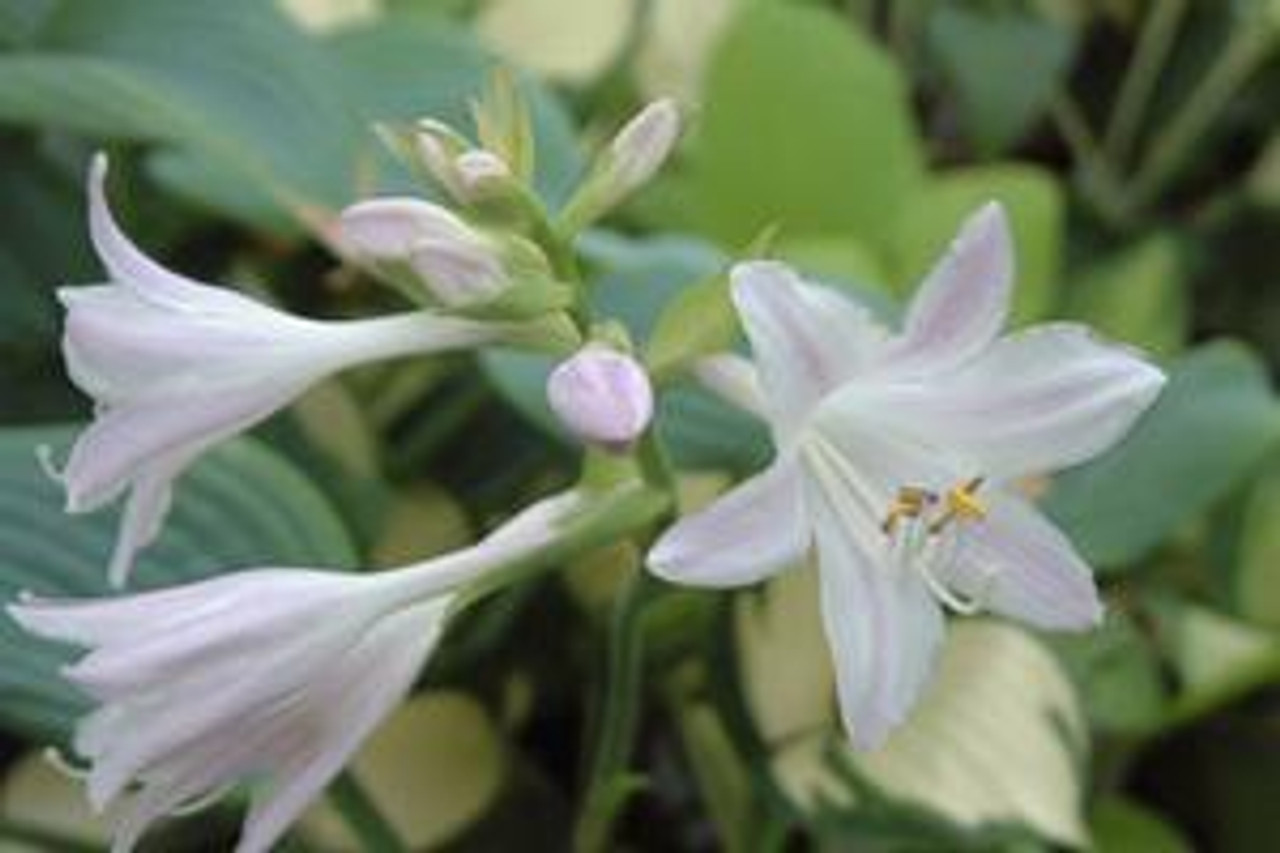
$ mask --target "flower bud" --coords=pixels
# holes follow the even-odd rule
[[[492,299],[508,287],[510,282],[496,244],[446,209],[421,199],[407,198],[381,198],[358,203],[343,211],[339,220],[340,241],[352,252],[377,264],[405,264],[445,306],[456,307],[471,305]]]
[[[669,156],[679,137],[681,126],[679,111],[673,99],[665,98],[649,103],[619,131],[610,145],[610,166],[612,189],[617,198],[632,192],[650,180]]]
[[[550,406],[562,423],[582,441],[613,451],[624,451],[647,427],[653,415],[653,395],[649,379],[642,366],[629,356],[600,344],[589,344],[557,366],[548,380],[547,391]]]
[[[629,121],[617,134],[597,159],[592,171],[579,187],[561,214],[561,227],[567,233],[576,233],[617,206],[625,198],[650,180],[670,155],[680,135],[681,125],[680,113],[674,100],[667,98],[650,103]]]
[[[455,171],[460,189],[466,196],[466,200],[473,202],[483,197],[495,195],[504,191],[513,179],[511,169],[504,160],[491,152],[483,149],[473,149],[460,154],[454,161]]]

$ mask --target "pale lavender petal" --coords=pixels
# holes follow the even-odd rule
[[[998,203],[988,203],[967,219],[945,254],[925,279],[909,306],[902,338],[894,344],[886,358],[887,366],[898,374],[942,370],[961,364],[978,353],[995,339],[1004,324],[1008,312],[1014,276],[1013,244],[1005,214]]]
[[[960,532],[960,545],[954,562],[938,575],[943,581],[987,610],[1049,630],[1084,630],[1098,626],[1103,614],[1093,574],[1067,538],[1023,499],[993,491],[986,496],[988,515],[984,520],[967,524]]]
[[[785,443],[823,397],[856,375],[881,345],[885,334],[865,310],[827,289],[806,284],[787,265],[769,261],[755,261],[736,265],[731,272],[731,294],[752,347],[775,430]]]
[[[460,219],[445,208],[425,200],[411,197],[385,197],[359,202],[343,210],[339,217],[340,241],[351,250],[371,258],[392,260],[406,258],[423,239],[432,239],[457,242],[472,242],[476,239],[470,228]]]
[[[963,369],[928,387],[903,385],[884,390],[877,399],[877,417],[929,443],[951,449],[974,460],[984,474],[1000,479],[1054,471],[1089,460],[1120,440],[1155,400],[1166,379],[1159,369],[1131,350],[1100,341],[1083,326],[1057,324],[1040,326],[1001,339]]]
[[[824,626],[833,657],[842,721],[854,745],[861,750],[878,748],[895,728],[906,720],[933,672],[943,634],[943,613],[919,575],[895,569],[882,553],[883,532],[858,517],[850,517],[818,490],[811,490],[808,499],[813,511]]]
[[[115,282],[132,289],[144,298],[179,308],[194,305],[220,305],[237,294],[210,286],[176,274],[156,263],[132,243],[114,219],[106,199],[105,186],[108,164],[105,154],[97,154],[92,161],[88,183],[90,235],[99,258]]]
[[[111,585],[117,588],[125,587],[136,556],[139,551],[156,540],[172,503],[172,482],[192,461],[192,454],[185,452],[175,452],[155,458],[143,466],[133,481],[108,569],[108,578]]]
[[[766,405],[760,386],[758,372],[750,360],[733,353],[725,352],[705,356],[693,364],[692,373],[702,385],[726,402],[762,419],[766,416]]]
[[[317,716],[307,722],[319,739],[303,739],[282,765],[274,769],[269,787],[254,797],[236,853],[266,853],[284,831],[324,789],[388,713],[408,693],[416,677],[441,636],[449,601],[441,599],[418,605],[386,618],[338,665],[346,675],[340,680],[332,679],[320,696],[309,696],[311,709]]]
[[[662,535],[647,556],[648,567],[655,574],[674,583],[711,587],[728,587],[754,583],[794,564],[805,556],[810,542],[810,531],[805,517],[798,470],[793,462],[782,460],[774,463],[770,468],[737,486],[706,508],[680,520]]]
[[[647,373],[637,361],[628,355],[601,345],[590,344],[556,366],[547,381],[547,399],[552,410],[567,429],[582,441],[612,449],[624,449],[633,443],[647,428],[653,415],[653,392]]]

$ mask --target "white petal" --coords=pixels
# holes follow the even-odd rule
[[[134,479],[108,569],[108,579],[113,588],[125,587],[136,556],[139,551],[156,540],[172,503],[172,482],[191,461],[191,454],[179,452],[157,457],[145,464]]]
[[[210,445],[230,436],[267,417],[303,390],[295,385],[284,387],[266,385],[224,393],[216,401],[206,400],[201,394],[189,399],[180,397],[107,411],[78,437],[63,473],[67,490],[68,510],[72,512],[92,511],[113,499],[138,476],[149,461],[160,456],[179,456],[189,460]]]
[[[451,241],[474,242],[475,236],[463,221],[443,207],[421,199],[409,197],[386,197],[360,202],[343,210],[339,218],[340,238],[352,251],[377,259],[404,259],[424,239]]]
[[[742,483],[701,511],[682,519],[664,533],[646,557],[649,569],[659,576],[675,583],[712,587],[727,587],[754,583],[801,560],[809,547],[810,533],[805,516],[797,469],[794,463],[781,459],[764,472]]]
[[[963,527],[956,563],[941,575],[948,584],[990,611],[1051,630],[1082,630],[1098,626],[1103,613],[1092,572],[1064,535],[1021,498],[992,491],[986,497],[988,518]]]
[[[1062,324],[1041,326],[1003,338],[963,369],[927,386],[898,385],[884,392],[877,404],[878,416],[927,441],[973,458],[988,477],[1009,478],[1058,470],[1088,460],[1119,441],[1156,398],[1165,380],[1160,370],[1131,351],[1096,339],[1085,327]]]
[[[313,723],[326,740],[298,753],[288,765],[276,769],[269,789],[254,798],[236,852],[241,853],[265,853],[350,759],[361,744],[410,689],[417,674],[440,638],[450,601],[446,598],[423,603],[390,617],[370,632],[340,666],[348,676],[319,709],[324,715]]]
[[[145,298],[176,307],[192,305],[219,305],[239,294],[206,285],[171,272],[152,260],[132,243],[115,221],[106,200],[105,183],[108,167],[106,156],[100,153],[92,161],[88,183],[90,232],[96,252],[114,281],[131,288]]]
[[[750,360],[733,353],[725,352],[706,356],[695,362],[692,369],[694,375],[701,384],[725,401],[749,413],[761,418],[765,418],[766,406],[760,386],[758,372]]]
[[[841,385],[863,368],[885,334],[864,310],[830,290],[806,284],[787,266],[778,262],[755,261],[736,265],[731,272],[732,295],[753,350],[775,429],[785,440],[806,417],[814,406],[827,394]]]
[[[894,569],[885,558],[882,531],[844,513],[815,489],[808,493],[814,517],[824,625],[834,660],[842,720],[856,748],[875,749],[906,719],[933,672],[945,625],[941,610],[918,574]]]
[[[1005,214],[998,203],[988,203],[966,220],[946,253],[925,279],[909,306],[902,339],[896,343],[889,359],[895,371],[911,372],[943,369],[960,364],[980,351],[995,339],[1006,320],[1014,275],[1013,244]]]

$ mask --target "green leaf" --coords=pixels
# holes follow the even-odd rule
[[[1018,141],[1045,111],[1052,96],[1058,92],[1073,56],[1072,32],[1032,13],[1015,9],[990,10],[949,4],[941,6],[930,18],[929,45],[955,94],[962,123],[969,138],[986,154],[995,153]]]
[[[1172,239],[1164,236],[1152,236],[1090,266],[1071,282],[1067,295],[1065,313],[1118,340],[1136,345],[1156,356],[1172,355],[1181,349],[1185,340],[1189,313],[1184,276],[1177,245]]]
[[[1109,614],[1100,629],[1082,634],[1052,636],[1051,643],[1078,687],[1080,695],[1087,697],[1085,709],[1092,725],[1106,732],[1139,733],[1148,731],[1159,725],[1168,705],[1168,689],[1164,682],[1157,651],[1126,612],[1118,610]]]
[[[1259,624],[1280,629],[1280,563],[1280,480],[1280,461],[1273,459],[1250,489],[1245,505],[1234,582],[1234,600],[1241,615]]]
[[[1280,437],[1280,411],[1270,389],[1266,370],[1247,349],[1229,342],[1206,345],[1176,360],[1169,368],[1169,382],[1157,402],[1119,446],[1102,457],[1055,479],[1045,506],[1092,564],[1106,570],[1134,563],[1241,482]]]
[[[693,217],[699,229],[729,245],[743,245],[775,222],[785,234],[831,234],[855,237],[876,248],[883,246],[902,203],[916,185],[923,170],[923,157],[902,75],[889,56],[868,37],[825,10],[801,5],[747,3],[720,41],[707,73],[700,130],[692,151]]]
[[[649,340],[646,357],[649,368],[659,378],[680,370],[698,357],[732,348],[738,335],[738,322],[729,294],[727,274],[719,273],[686,288],[675,296],[661,315]]]
[[[224,445],[195,466],[179,483],[173,511],[158,542],[141,554],[132,586],[150,588],[255,566],[352,567],[357,559],[345,528],[323,496],[301,472],[263,445],[247,438]],[[104,571],[117,530],[118,513],[103,512],[86,516],[63,516],[61,491],[40,469],[34,453],[41,444],[65,449],[73,436],[72,426],[0,430],[0,599],[11,602],[22,590],[49,596],[93,596],[108,593]],[[5,617],[0,623],[0,655],[7,663],[0,671],[0,722],[33,738],[65,741],[73,719],[86,709],[83,701],[55,673],[68,656],[67,650],[29,637]]]
[[[1013,314],[1015,321],[1024,322],[1042,318],[1056,302],[1063,238],[1063,201],[1061,188],[1054,175],[1034,165],[1004,164],[951,170],[932,179],[905,203],[894,240],[898,291],[904,294],[919,283],[946,249],[964,219],[987,201],[998,200],[1005,206],[1014,236],[1017,277]]]
[[[1175,827],[1163,819],[1158,814],[1134,801],[1116,796],[1103,798],[1095,807],[1091,816],[1091,832],[1097,853],[1132,853],[1137,850],[1146,853],[1191,853],[1194,849]]]
[[[0,45],[16,45],[24,43],[34,36],[56,4],[57,0],[0,0]]]

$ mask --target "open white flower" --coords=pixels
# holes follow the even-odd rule
[[[998,337],[1006,317],[1013,277],[1011,240],[1001,208],[992,203],[972,216],[909,306],[901,332],[892,335],[858,307],[829,290],[805,283],[781,263],[742,263],[732,271],[732,294],[755,355],[761,400],[747,400],[770,424],[778,453],[772,466],[666,532],[647,557],[651,570],[675,582],[711,586],[750,584],[800,561],[814,547],[819,565],[824,623],[835,661],[843,720],[855,744],[870,749],[907,716],[930,672],[944,631],[941,603],[962,612],[985,609],[1050,629],[1084,629],[1099,621],[1101,610],[1091,572],[1066,539],[1014,487],[1018,479],[1079,464],[1117,442],[1155,398],[1164,381],[1161,371],[1127,349],[1101,342],[1080,326],[1053,323]],[[721,364],[703,375],[735,380],[722,393],[733,400],[753,397],[751,380]]]
[[[105,199],[106,158],[100,156],[94,161],[89,182],[90,224],[93,245],[108,274],[109,283],[60,289],[59,296],[67,311],[62,350],[71,378],[97,405],[94,423],[78,438],[61,477],[66,487],[68,512],[93,511],[130,489],[131,493],[109,573],[115,584],[124,583],[135,553],[155,538],[170,501],[171,482],[191,461],[210,446],[265,419],[324,376],[370,360],[473,346],[503,335],[504,327],[418,312],[365,320],[319,321],[292,316],[228,289],[202,284],[165,270],[133,245],[114,221]]]
[[[8,610],[20,625],[36,635],[85,647],[89,652],[63,673],[98,704],[76,727],[73,749],[90,763],[87,784],[91,804],[114,819],[115,851],[129,851],[154,821],[246,782],[254,789],[237,852],[264,853],[349,760],[361,743],[407,692],[439,639],[462,586],[552,542],[560,526],[583,505],[579,493],[569,492],[534,504],[476,546],[399,571],[360,575],[298,569],[258,569],[173,588],[102,600],[56,601],[28,597]]]

